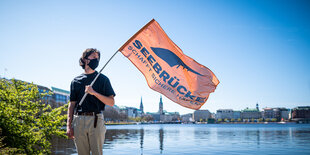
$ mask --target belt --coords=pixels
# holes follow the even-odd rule
[[[98,116],[96,115],[101,113],[95,112],[77,112],[77,115],[90,116],[95,116],[94,124],[94,128],[96,128],[97,124]]]
[[[93,116],[100,113],[96,112],[77,112],[77,115],[89,116]]]

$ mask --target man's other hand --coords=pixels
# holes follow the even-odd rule
[[[95,91],[94,91],[92,87],[89,85],[87,86],[85,86],[85,93],[87,93],[93,95],[97,92]]]
[[[74,139],[74,132],[73,128],[69,127],[67,127],[67,135],[69,139]]]

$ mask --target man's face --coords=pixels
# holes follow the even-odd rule
[[[88,65],[91,59],[99,59],[99,54],[96,52],[92,53],[91,56],[90,54],[86,60],[85,58],[85,61],[87,65],[88,68],[89,66]]]

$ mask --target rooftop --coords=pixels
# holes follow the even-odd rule
[[[51,87],[53,92],[61,93],[69,95],[71,93],[69,91],[65,90],[59,88]]]
[[[299,106],[293,109],[300,110],[310,110],[310,106]]]
[[[251,109],[247,108],[247,109],[242,110],[242,112],[259,112],[259,110],[255,108],[256,109]]]

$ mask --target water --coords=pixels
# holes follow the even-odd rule
[[[220,154],[299,154],[310,154],[310,124],[154,124],[150,125],[125,125],[107,126],[107,130],[104,148],[104,154],[131,155],[155,155],[159,154],[172,155],[182,154],[187,155]],[[58,138],[56,146],[54,140],[53,153],[56,154],[77,154],[72,140],[59,140]]]

